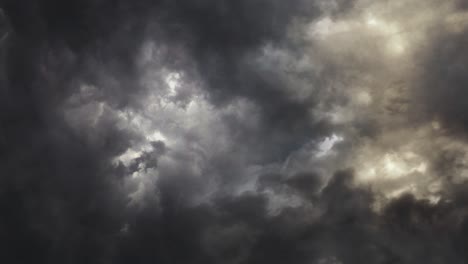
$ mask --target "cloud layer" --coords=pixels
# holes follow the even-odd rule
[[[257,0],[109,1],[1,0],[0,12],[0,258],[7,263],[280,263],[467,263],[468,255],[464,246],[468,241],[468,198],[464,192],[468,179],[465,88],[466,84],[468,11],[465,1],[408,0],[386,1]]]

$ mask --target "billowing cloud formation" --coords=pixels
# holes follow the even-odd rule
[[[259,0],[109,1],[2,0],[0,8],[0,258],[7,263],[347,263],[467,263],[468,200],[464,191],[468,178],[465,95],[467,59],[468,8],[464,1],[408,0],[386,1]]]

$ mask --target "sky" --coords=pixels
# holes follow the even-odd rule
[[[276,264],[413,264],[468,263],[468,85],[468,2],[462,0],[71,0],[0,0],[0,263],[123,264]]]

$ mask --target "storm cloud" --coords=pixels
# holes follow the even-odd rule
[[[468,255],[464,245],[468,242],[467,150],[468,107],[464,101],[466,90],[468,10],[464,1],[408,0],[386,1],[352,0],[237,0],[144,0],[140,1],[112,0],[58,1],[0,0],[0,260],[6,263],[317,263],[467,263]]]

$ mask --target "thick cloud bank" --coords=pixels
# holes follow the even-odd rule
[[[466,102],[468,79],[468,5],[462,0],[332,0],[75,0],[0,0],[0,263],[225,263],[238,264],[311,263],[315,264],[392,263],[468,263],[468,221],[468,106]]]

